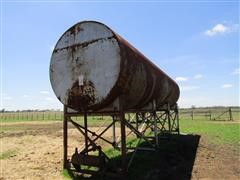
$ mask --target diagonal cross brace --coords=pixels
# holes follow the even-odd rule
[[[88,138],[90,142],[91,145],[93,141],[94,145],[95,143],[95,141],[100,138],[101,139],[110,144],[112,145],[114,144],[110,141],[102,137],[102,136],[113,124],[113,122],[103,130],[99,135],[92,131],[88,129],[87,130],[88,132],[97,137],[94,139],[93,140],[88,137]],[[72,123],[76,128],[77,126],[77,128],[84,136],[84,132],[81,130],[86,128],[83,127],[83,126],[75,122],[71,119],[70,118],[70,122],[72,122]]]
[[[144,137],[142,133],[141,133],[133,126],[126,120],[124,119],[126,126],[132,130],[133,130],[134,133],[143,139],[147,142],[152,146],[154,147],[154,146],[148,139]]]

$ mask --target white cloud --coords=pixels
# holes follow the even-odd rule
[[[183,82],[188,80],[188,78],[186,77],[176,77],[175,80],[179,82]]]
[[[239,24],[227,25],[225,23],[225,25],[221,23],[217,24],[213,27],[210,29],[205,31],[205,35],[208,36],[212,37],[213,36],[221,34],[229,33],[237,31],[239,28]]]
[[[197,86],[180,86],[180,91],[190,91],[195,90],[200,88]]]
[[[209,36],[213,36],[218,34],[222,34],[228,31],[228,27],[227,27],[222,24],[218,24],[213,27],[213,28],[206,31],[205,30],[205,35]]]
[[[192,78],[196,79],[200,79],[203,78],[203,75],[201,74],[197,74]]]
[[[234,75],[240,75],[240,68],[236,69],[231,73]]]
[[[30,96],[28,95],[23,95],[23,98],[28,98]]]
[[[41,94],[49,94],[49,91],[40,91]]]
[[[223,88],[230,88],[234,86],[231,84],[224,84],[220,87]]]

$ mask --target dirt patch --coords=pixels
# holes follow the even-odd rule
[[[14,151],[15,153],[7,158],[0,160],[1,170],[0,179],[63,179],[62,172],[62,159],[63,155],[62,153],[63,149],[62,142],[62,122],[55,122],[47,123],[33,123],[5,124],[5,126],[21,126],[24,128],[12,131],[11,129],[2,130],[0,139],[1,143],[1,148],[0,153],[10,151]],[[192,170],[192,179],[239,179],[240,175],[240,170],[239,166],[240,162],[239,155],[239,150],[229,145],[222,145],[210,144],[206,136],[201,136],[197,149],[196,156]],[[80,148],[83,144],[83,138],[77,130],[70,126],[69,133],[69,144],[68,148],[69,152],[69,159],[76,146]],[[111,139],[111,131],[105,133],[105,136],[109,139]],[[102,129],[92,127],[92,130],[100,133]]]
[[[209,142],[205,136],[201,136],[194,165],[192,173],[192,179],[239,179],[240,175],[240,169],[239,165],[240,163],[239,154],[239,150],[235,147],[228,145],[218,145],[209,143]]]

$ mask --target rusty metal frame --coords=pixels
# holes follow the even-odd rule
[[[157,149],[159,145],[158,140],[159,138],[159,134],[167,132],[168,133],[179,133],[179,124],[178,109],[177,105],[171,107],[168,105],[166,105],[161,108],[157,108],[154,104],[155,103],[153,100],[153,109],[145,111],[146,110],[132,110],[124,111],[124,98],[120,98],[119,104],[119,108],[117,111],[89,112],[68,112],[68,108],[64,106],[63,136],[63,168],[71,168],[71,162],[67,159],[68,155],[67,149],[68,143],[68,122],[72,123],[79,131],[83,135],[85,140],[84,145],[85,147],[83,151],[87,154],[90,150],[100,147],[96,145],[96,141],[100,139],[110,144],[115,148],[121,150],[121,175],[126,175],[129,167],[130,167],[136,153],[140,150],[147,150],[153,151]],[[97,115],[107,115],[112,117],[112,122],[108,125],[98,134],[88,129],[87,120],[88,116]],[[127,143],[127,138],[131,133],[135,134],[137,139],[138,139],[136,147],[128,147],[126,141]],[[79,124],[70,118],[76,116],[84,116],[84,126]],[[112,126],[112,141],[108,140],[102,136],[105,132],[111,128]],[[120,123],[120,137],[117,141],[115,125],[116,121]],[[143,140],[148,143],[151,147],[140,147],[140,142]],[[128,161],[127,157],[127,151],[134,151],[132,155]],[[151,130],[154,134],[152,136],[146,135],[147,130]],[[126,134],[126,129],[127,127],[130,131]]]

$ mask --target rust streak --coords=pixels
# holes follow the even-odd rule
[[[82,48],[86,47],[90,44],[94,43],[101,40],[105,40],[114,38],[114,36],[110,36],[112,37],[103,38],[93,39],[95,40],[84,42],[85,43],[80,43],[74,44],[70,46],[65,47],[57,49],[56,49],[53,51],[54,53],[64,49],[75,49],[77,47],[82,47]]]

